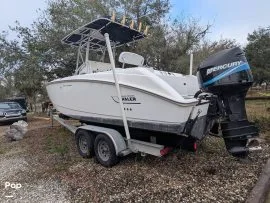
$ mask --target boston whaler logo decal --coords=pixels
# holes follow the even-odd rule
[[[212,73],[217,71],[226,69],[231,67],[238,66],[241,64],[241,61],[237,61],[235,62],[229,63],[217,66],[207,69],[207,71],[206,75],[208,75]]]
[[[134,96],[136,95],[123,95],[122,98],[123,103],[126,104],[140,104],[142,103],[138,102],[136,97]],[[112,99],[117,103],[119,103],[119,98],[116,96],[112,96]]]

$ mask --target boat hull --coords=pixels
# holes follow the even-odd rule
[[[49,83],[47,87],[48,94],[55,108],[64,115],[86,122],[98,123],[122,126],[123,124],[119,102],[119,100],[114,83],[101,81],[89,80],[60,80]],[[155,131],[166,132],[178,134],[182,133],[186,123],[189,118],[194,118],[198,115],[198,121],[205,120],[209,104],[207,103],[199,105],[197,103],[183,104],[144,90],[125,85],[120,84],[122,99],[129,127]]]

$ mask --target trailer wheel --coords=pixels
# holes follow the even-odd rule
[[[94,153],[94,136],[89,132],[85,130],[79,130],[76,134],[76,140],[77,148],[79,152],[80,155],[84,158],[89,158],[93,157]]]
[[[114,145],[111,139],[107,136],[103,134],[99,134],[96,138],[94,144],[94,148],[97,161],[102,165],[106,167],[109,167],[114,165],[117,164],[118,160],[118,159]]]

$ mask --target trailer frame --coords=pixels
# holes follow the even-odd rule
[[[140,153],[143,155],[147,154],[159,157],[163,156],[168,153],[172,149],[169,147],[167,147],[163,145],[156,144],[151,142],[147,142],[134,139],[128,139],[116,130],[111,128],[97,126],[95,125],[90,125],[82,123],[82,125],[80,126],[76,126],[72,124],[71,124],[66,120],[62,118],[61,118],[57,115],[52,115],[51,118],[56,121],[69,131],[76,136],[77,135],[79,131],[84,131],[88,133],[96,135],[95,137],[100,134],[106,135],[112,142],[114,147],[116,157],[122,157],[128,155],[132,153]],[[54,122],[52,122],[52,127],[54,124]]]

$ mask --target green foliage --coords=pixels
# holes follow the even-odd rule
[[[195,50],[199,51],[200,44],[204,38],[210,28],[210,25],[200,26],[199,22],[195,19],[190,18],[190,19],[175,20],[171,26],[168,22],[161,24],[161,23],[155,26],[151,29],[151,36],[145,40],[139,43],[134,50],[136,52],[144,56],[148,65],[149,65],[162,70],[177,72],[186,73],[188,72],[189,62],[189,57],[187,56],[191,50]]]
[[[50,153],[56,153],[62,156],[63,156],[68,153],[69,149],[66,145],[58,145],[56,146],[51,146],[51,148],[49,150]]]
[[[21,40],[8,41],[5,37],[0,38],[1,41],[0,46],[0,51],[1,65],[4,76],[6,83],[5,88],[6,93],[1,94],[2,97],[9,97],[14,96],[17,94],[21,94],[25,95],[29,99],[30,103],[36,103],[36,96],[42,86],[42,82],[44,81],[44,76],[42,68],[42,64],[40,60],[39,42],[37,37],[31,29],[23,27],[17,22],[15,27],[12,27],[11,30],[17,33],[17,37]],[[15,87],[16,91],[13,91]]]
[[[137,22],[142,21],[151,24],[157,23],[157,20],[162,18],[169,11],[169,4],[168,0],[134,0],[130,1],[124,0],[104,1],[74,0],[65,0],[55,1],[51,0],[48,5],[48,9],[44,12],[42,17],[36,22],[34,27],[41,41],[43,49],[42,60],[46,69],[46,74],[49,80],[50,80],[56,77],[62,77],[70,75],[74,72],[76,59],[76,50],[71,50],[69,46],[63,45],[60,41],[63,37],[79,27],[101,16],[109,16],[114,9],[117,13],[121,13],[127,15],[127,22],[134,18]],[[120,21],[119,17],[117,21]]]
[[[254,79],[256,83],[261,85],[264,82],[268,84],[270,83],[270,27],[268,28],[258,28],[260,29],[254,31],[253,33],[248,35],[248,43],[245,50],[246,51],[246,55],[252,68]]]
[[[72,50],[67,46],[62,44],[60,40],[65,36],[80,26],[89,22],[98,17],[110,15],[114,9],[118,13],[127,15],[127,22],[134,18],[137,22],[142,21],[151,24],[158,23],[165,15],[169,10],[169,0],[134,0],[130,1],[122,0],[103,0],[99,1],[79,0],[49,0],[47,9],[41,13],[40,17],[34,22],[32,28],[27,28],[20,26],[18,22],[11,30],[17,33],[20,40],[8,41],[5,35],[0,36],[0,69],[3,73],[8,71],[12,72],[18,69],[25,69],[16,74],[18,77],[22,72],[23,76],[18,79],[26,79],[26,74],[27,70],[32,74],[28,77],[36,81],[30,81],[29,83],[40,88],[40,84],[36,85],[38,80],[42,81],[38,74],[42,75],[47,80],[51,80],[55,78],[71,75],[75,71],[76,53],[76,49]],[[29,93],[29,89],[23,89],[29,84],[18,84],[17,87],[20,86],[20,91]],[[36,67],[25,68],[31,64]],[[33,89],[33,95],[37,91]],[[37,73],[33,75],[34,71]]]
[[[23,58],[22,54],[22,50],[19,42],[15,40],[8,41],[6,38],[7,37],[7,33],[3,33],[5,34],[0,35],[0,76],[3,76],[8,72],[15,68],[18,68],[21,62],[22,57]]]
[[[11,97],[16,94],[16,92],[14,84],[14,77],[10,74],[5,74],[7,75],[4,78],[0,78],[0,100],[3,99]]]
[[[169,0],[115,0],[113,4],[109,4],[113,9],[125,15],[129,20],[134,19],[137,23],[142,22],[147,23],[151,25],[160,24],[161,22],[161,18],[162,20],[169,11],[170,7],[170,5]]]
[[[194,62],[194,67],[198,67],[202,61],[206,59],[210,55],[222,50],[238,46],[240,46],[241,45],[237,44],[235,40],[226,39],[222,39],[218,41],[213,41],[213,42],[205,40],[198,46],[194,48],[194,59],[193,64]],[[192,70],[195,71],[197,70]]]

